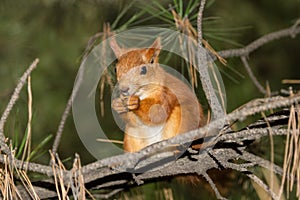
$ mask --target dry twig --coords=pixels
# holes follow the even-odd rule
[[[4,134],[4,126],[12,109],[19,97],[19,95],[27,79],[30,75],[33,69],[34,70],[35,69],[39,61],[39,59],[35,59],[31,65],[29,67],[24,73],[21,78],[20,78],[18,83],[5,110],[2,115],[0,121],[0,142],[1,150],[5,153],[10,156],[10,160],[12,155],[10,149],[6,143],[5,137]]]
[[[262,94],[266,94],[266,90],[264,88],[259,82],[253,73],[245,56],[241,56],[241,59],[249,75],[249,76],[257,88]]]

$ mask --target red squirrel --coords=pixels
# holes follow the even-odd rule
[[[116,65],[116,72],[120,96],[112,100],[112,107],[125,121],[126,125],[124,139],[124,150],[128,152],[136,152],[149,145],[162,140],[168,139],[179,134],[187,132],[198,128],[204,124],[204,117],[202,107],[191,88],[181,80],[166,71],[160,66],[158,61],[161,48],[161,41],[158,37],[149,48],[124,49],[120,47],[114,37],[110,41],[110,46],[114,53],[118,61]]]

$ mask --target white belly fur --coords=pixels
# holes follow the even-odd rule
[[[127,127],[126,130],[126,134],[128,134],[128,135],[142,140],[147,143],[147,146],[160,141],[164,138],[162,136],[164,125],[164,124],[160,125],[154,126],[149,126],[141,125],[137,127]]]

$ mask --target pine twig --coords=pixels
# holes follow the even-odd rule
[[[29,67],[24,73],[19,80],[19,81],[16,87],[6,108],[1,117],[0,122],[0,142],[1,150],[5,153],[11,157],[12,155],[12,153],[10,149],[6,143],[6,140],[4,134],[4,126],[12,109],[19,97],[19,95],[22,89],[25,84],[27,79],[30,75],[31,73],[36,67],[39,61],[38,57],[37,59],[35,59]]]
[[[52,153],[55,154],[56,154],[61,138],[65,123],[70,112],[72,106],[73,100],[76,96],[80,86],[82,82],[83,76],[84,68],[81,66],[78,73],[78,80],[75,85],[69,98],[60,122],[58,127],[54,141],[52,148]],[[86,58],[85,56],[82,62],[83,63],[84,63]]]
[[[264,88],[259,82],[253,73],[245,56],[241,56],[241,59],[248,73],[250,78],[251,78],[252,81],[258,89],[262,94],[266,94],[266,90]]]
[[[213,190],[214,191],[217,198],[222,200],[226,200],[226,198],[222,197],[216,186],[213,181],[206,172],[205,174],[204,172],[203,176],[210,185]]]

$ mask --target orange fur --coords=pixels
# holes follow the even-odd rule
[[[126,123],[124,142],[124,150],[130,152],[135,152],[153,143],[176,136],[177,135],[195,129],[204,124],[204,120],[202,108],[192,90],[183,82],[160,67],[158,61],[158,56],[160,52],[160,38],[156,39],[154,43],[148,48],[134,49],[121,49],[113,37],[110,44],[118,60],[116,67],[117,73],[117,78],[121,95],[112,101],[112,108],[121,114]]]

